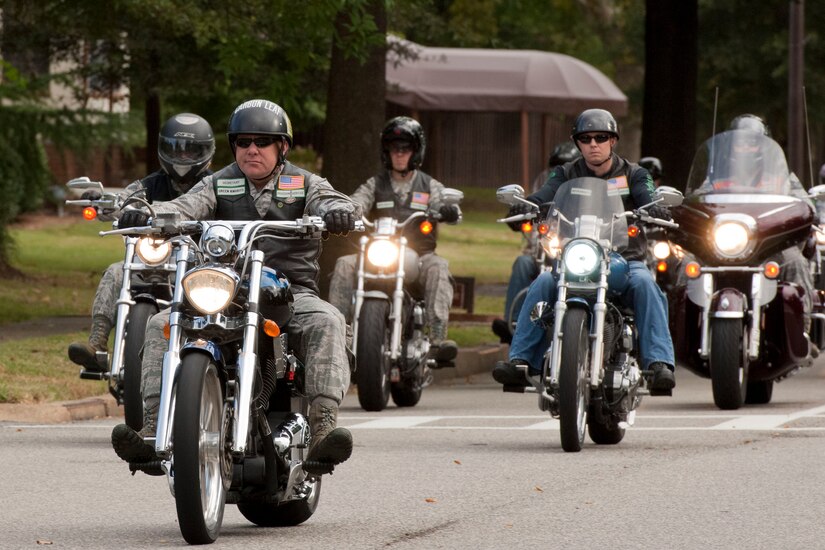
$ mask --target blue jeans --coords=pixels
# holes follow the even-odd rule
[[[539,269],[533,256],[528,254],[522,254],[514,261],[510,278],[507,289],[504,310],[504,319],[509,321],[509,312],[516,297],[521,290],[527,288],[530,284],[539,274]],[[514,318],[518,316],[518,312],[515,312]]]
[[[666,297],[657,285],[644,263],[639,261],[630,261],[629,284],[621,298],[624,303],[633,307],[639,340],[640,363],[645,371],[653,362],[662,362],[671,366],[675,365],[673,346],[668,327],[668,309]],[[531,373],[536,374],[540,372],[544,354],[549,344],[545,329],[530,321],[530,314],[534,305],[540,301],[555,303],[557,282],[554,273],[544,272],[530,286],[518,318],[517,324],[508,356],[511,361],[518,359],[528,362]]]

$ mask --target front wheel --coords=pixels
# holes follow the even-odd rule
[[[559,403],[560,431],[562,447],[566,452],[577,452],[581,450],[585,435],[589,402],[589,387],[588,370],[590,355],[588,312],[582,309],[572,308],[566,312],[563,321],[563,335],[559,376]]]
[[[390,334],[388,317],[389,313],[389,305],[386,301],[372,299],[363,301],[360,311],[358,325],[356,367],[355,376],[357,387],[358,400],[362,408],[367,411],[382,411],[388,403],[390,392],[390,360],[389,356]]]
[[[710,370],[714,402],[720,409],[731,410],[740,408],[744,402],[747,386],[747,372],[748,368],[747,349],[744,337],[744,323],[738,319],[715,318],[711,321],[710,348]]]
[[[183,358],[176,386],[176,396],[173,431],[174,465],[174,491],[180,530],[185,540],[191,544],[213,543],[219,535],[225,506],[226,490],[229,480],[224,477],[224,472],[231,472],[225,462],[229,458],[224,454],[223,411],[223,392],[216,365],[209,356],[199,353],[193,353]]]
[[[123,396],[125,423],[137,432],[143,427],[143,404],[141,391],[142,361],[140,353],[144,343],[146,326],[150,317],[158,312],[157,304],[145,302],[138,302],[130,308],[124,341],[123,362]]]

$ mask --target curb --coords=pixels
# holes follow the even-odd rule
[[[51,402],[35,404],[0,404],[0,422],[18,422],[30,424],[45,423],[67,423],[109,417],[122,417],[123,413],[113,396],[107,394],[101,396],[66,402]],[[459,349],[455,368],[442,369],[433,371],[434,384],[455,384],[477,374],[490,373],[497,360],[507,360],[508,345],[491,344],[476,347]]]

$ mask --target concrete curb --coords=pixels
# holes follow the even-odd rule
[[[0,404],[0,422],[15,422],[31,424],[46,423],[67,423],[107,417],[122,417],[123,412],[112,395],[105,395],[73,401],[32,404]],[[477,374],[490,373],[497,360],[507,360],[508,345],[495,344],[459,349],[455,368],[434,370],[434,384],[453,384]]]

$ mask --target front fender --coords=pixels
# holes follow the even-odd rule
[[[212,358],[214,362],[220,365],[224,365],[222,354],[219,346],[211,341],[199,339],[194,341],[187,341],[182,348],[180,352],[181,361],[187,355],[191,353],[203,353],[208,354]]]
[[[715,292],[711,300],[710,309],[710,316],[716,318],[744,318],[748,308],[748,297],[738,290],[734,288],[725,288]]]

